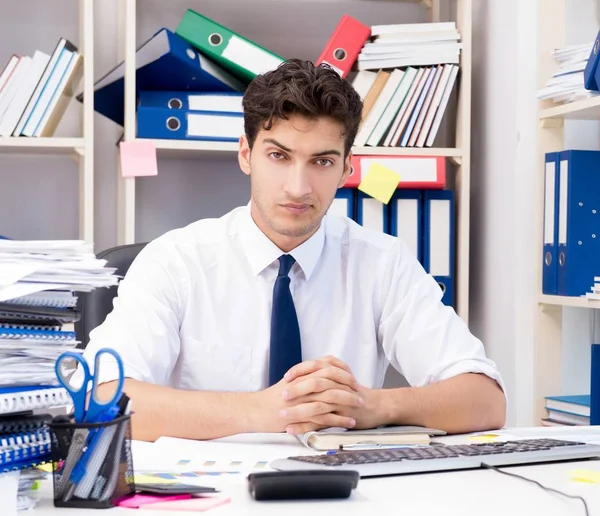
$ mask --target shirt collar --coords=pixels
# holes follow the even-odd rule
[[[284,253],[261,231],[252,218],[250,211],[250,204],[243,211],[244,220],[241,229],[241,243],[254,275],[258,275],[265,269],[279,258]],[[324,246],[325,236],[324,224],[322,220],[318,230],[307,240],[299,246],[289,252],[294,258],[308,281],[315,268]]]

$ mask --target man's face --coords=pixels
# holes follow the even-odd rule
[[[289,251],[309,238],[318,228],[323,217],[333,201],[337,189],[345,183],[350,171],[350,155],[344,160],[344,147],[343,126],[333,119],[325,118],[310,120],[300,116],[294,116],[287,120],[276,120],[269,131],[260,129],[251,153],[245,136],[240,141],[239,159],[241,168],[251,179],[252,215],[259,228],[282,250]]]

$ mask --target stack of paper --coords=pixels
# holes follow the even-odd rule
[[[410,66],[422,66],[442,64],[458,64],[462,45],[459,41],[460,35],[456,28],[456,22],[444,22],[440,23],[431,23],[380,25],[372,26],[371,34],[372,42],[366,43],[358,57],[358,70],[372,70]]]
[[[590,289],[590,292],[586,293],[585,297],[589,299],[600,300],[600,276],[596,276],[595,278],[594,276],[594,282]]]
[[[106,261],[96,259],[91,246],[81,241],[18,241],[1,239],[0,244],[0,387],[17,386],[56,385],[57,381],[54,369],[54,364],[58,356],[66,350],[71,350],[78,345],[74,331],[63,331],[63,325],[78,321],[79,315],[75,307],[77,302],[76,291],[89,291],[97,287],[107,287],[119,283],[114,268],[106,267]]]
[[[553,56],[559,66],[557,72],[549,79],[544,88],[540,89],[537,95],[538,99],[543,100],[550,99],[557,103],[565,103],[583,99],[598,95],[598,92],[587,90],[584,85],[584,70],[592,49],[593,43],[581,45],[571,45],[559,48],[553,52]]]

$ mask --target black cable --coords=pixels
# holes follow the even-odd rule
[[[484,468],[490,469],[502,474],[524,480],[535,484],[546,491],[553,492],[572,499],[576,499],[581,500],[584,506],[585,514],[587,516],[589,516],[589,510],[587,504],[585,500],[582,496],[568,494],[559,490],[547,487],[535,480],[513,473],[508,472],[491,465],[482,462],[481,465]]]

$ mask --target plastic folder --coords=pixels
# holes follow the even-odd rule
[[[225,68],[242,81],[248,83],[258,75],[265,73],[278,67],[284,60],[283,58],[210,19],[192,10],[188,9],[176,29],[176,33],[206,55]]]

